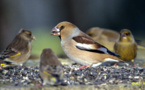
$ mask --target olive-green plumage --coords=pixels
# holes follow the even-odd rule
[[[137,54],[137,45],[132,34],[130,30],[126,29],[124,29],[120,31],[120,36],[119,40],[115,43],[114,48],[115,53],[119,54],[121,59],[125,61],[131,61],[132,59],[132,62],[135,58]]]
[[[35,40],[35,38],[32,34],[31,31],[27,30],[20,30],[19,32],[14,39],[1,54],[0,59],[0,61],[7,61],[17,65],[21,65],[25,62],[26,62],[30,55],[31,55],[32,47],[31,41],[34,40]]]
[[[43,85],[47,85],[46,84],[52,85],[59,84],[62,79],[63,75],[63,68],[61,63],[58,59],[56,55],[54,54],[52,50],[48,48],[49,49],[44,49],[42,52],[40,61],[39,72],[43,82]]]

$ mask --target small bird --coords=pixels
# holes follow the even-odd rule
[[[94,40],[96,41],[107,48],[112,51],[114,50],[114,45],[116,41],[117,41],[119,37],[119,33],[113,30],[109,29],[102,28],[98,27],[93,27],[89,29],[89,31],[88,29],[86,33]]]
[[[115,42],[114,49],[115,53],[119,54],[121,59],[125,61],[132,61],[134,66],[136,66],[134,62],[134,60],[137,54],[137,45],[132,34],[130,30],[126,29],[124,29],[120,31],[120,37],[116,43]]]
[[[31,41],[34,40],[35,40],[35,38],[32,34],[31,31],[27,30],[21,29],[14,39],[1,54],[0,57],[1,66],[4,66],[5,67],[7,63],[12,64],[13,67],[13,63],[15,65],[23,65],[24,61],[25,63],[31,54],[32,48],[32,46]]]
[[[91,67],[89,66],[95,67],[100,65],[104,62],[116,62],[123,61],[117,57],[119,57],[119,55],[115,53],[108,50],[107,48],[100,44],[96,42],[89,36],[80,30],[78,27],[71,23],[66,21],[62,22],[61,22],[55,26],[52,30],[52,35],[54,35],[60,37],[61,41],[61,44],[62,48],[67,56],[72,60],[87,67]]]
[[[49,84],[50,85],[56,85],[61,84],[61,83],[63,76],[63,67],[61,63],[58,59],[57,57],[50,48],[46,48],[48,49],[44,49],[41,54],[40,64],[39,69],[40,75],[42,79],[43,83],[43,85]]]

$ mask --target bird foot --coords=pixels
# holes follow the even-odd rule
[[[118,63],[116,63],[112,66],[117,67],[118,65]]]
[[[78,68],[80,69],[85,69],[90,67],[92,65],[87,65],[89,66],[82,66]]]
[[[83,66],[79,67],[79,69],[85,69],[86,67],[87,66]]]
[[[133,67],[137,67],[136,64],[133,64]]]

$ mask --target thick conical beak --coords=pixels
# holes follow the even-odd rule
[[[58,36],[60,36],[60,30],[58,28],[54,27],[51,32],[51,35]]]

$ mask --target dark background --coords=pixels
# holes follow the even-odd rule
[[[73,23],[79,27],[79,28],[85,32],[88,29],[95,26],[99,27],[112,29],[118,31],[125,28],[130,29],[134,35],[136,39],[144,40],[145,36],[145,6],[145,0],[0,0],[0,51],[4,49],[12,40],[20,29],[21,28],[32,30],[34,33],[36,30],[40,30],[41,32],[46,31],[51,31],[51,27],[52,28],[58,23],[62,21],[69,21]],[[45,28],[46,29],[41,29],[41,28]]]

